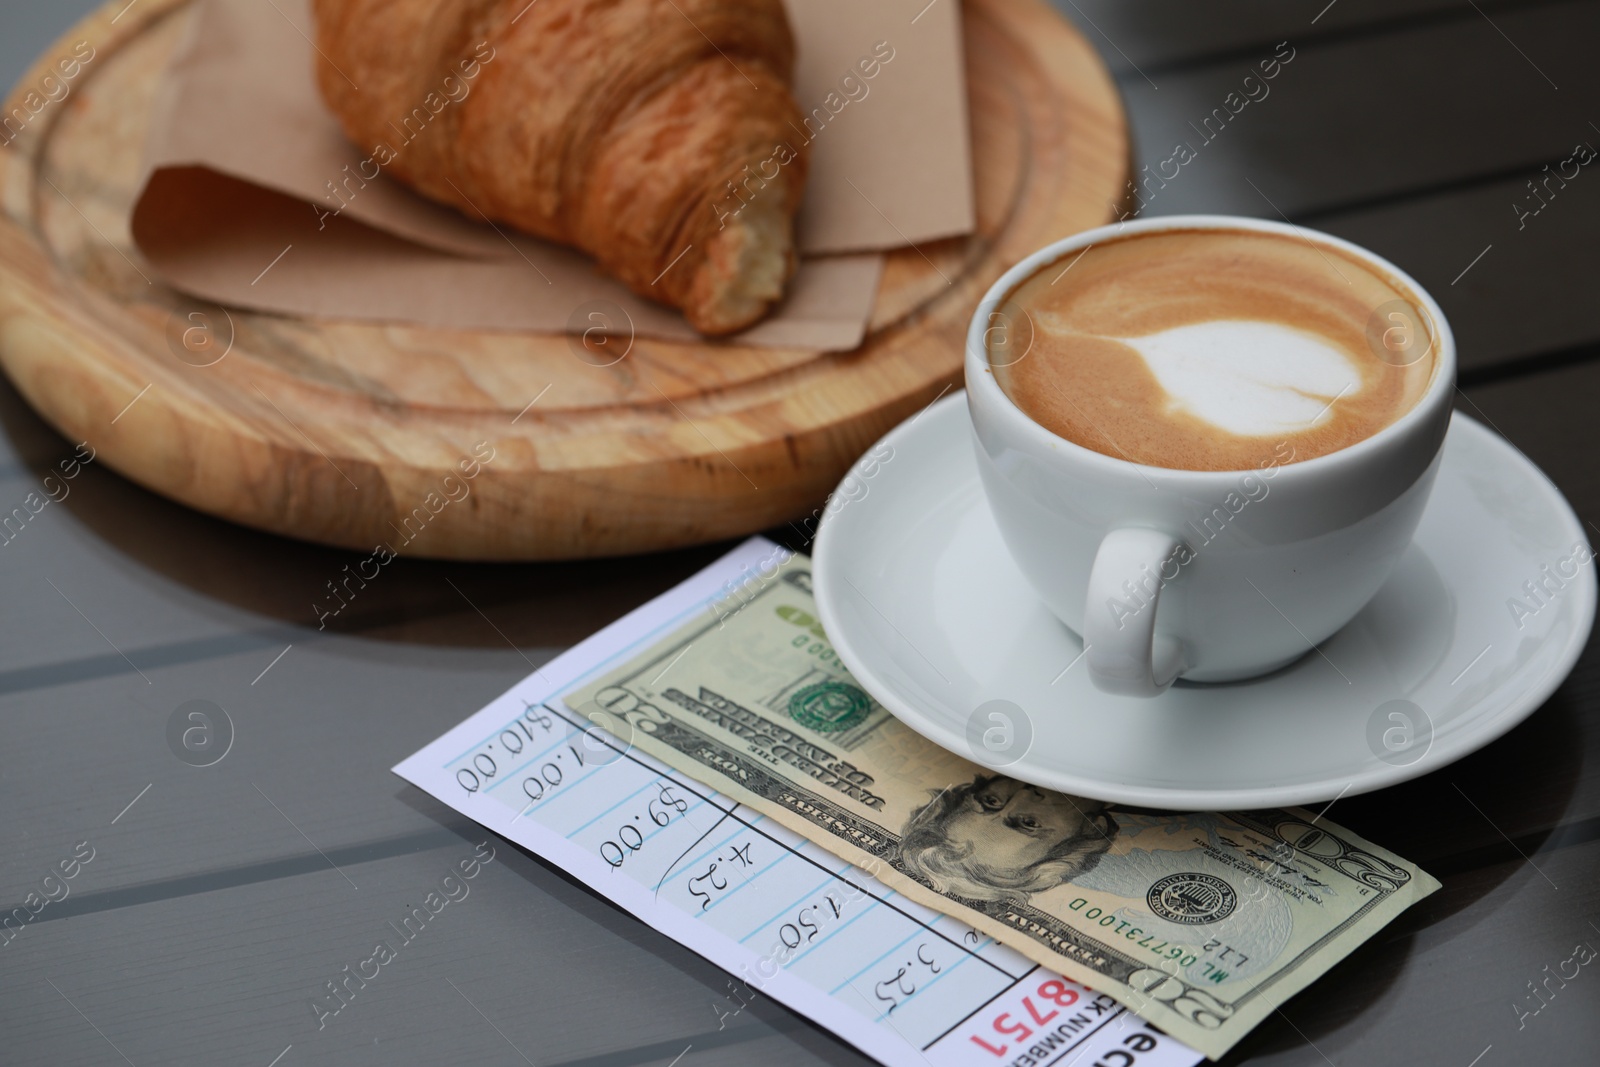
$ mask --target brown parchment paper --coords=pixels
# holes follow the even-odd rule
[[[639,335],[688,340],[698,336],[677,311],[637,296],[605,276],[582,254],[434,203],[381,172],[374,148],[350,144],[316,92],[312,72],[314,30],[308,0],[199,0],[158,95],[131,229],[141,252],[162,278],[179,289],[226,304],[325,317],[401,321],[448,327],[553,332],[588,329],[596,306],[615,305]],[[957,2],[787,0],[799,47],[794,93],[807,117],[794,139],[811,142],[812,170],[796,233],[803,260],[784,303],[736,342],[844,351],[860,344],[875,296],[884,250],[969,232],[974,220]],[[426,135],[411,125],[396,129],[396,138]]]

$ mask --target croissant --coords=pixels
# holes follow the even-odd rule
[[[378,145],[372,160],[426,196],[583,251],[636,292],[681,309],[692,326],[707,334],[726,334],[758,321],[779,298],[797,263],[792,230],[809,165],[800,112],[788,87],[796,46],[780,0],[315,0],[318,87],[349,138],[362,148]]]

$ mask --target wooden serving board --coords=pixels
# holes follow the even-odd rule
[[[407,555],[482,560],[554,559],[634,553],[729,538],[812,514],[857,456],[881,434],[959,382],[966,324],[981,294],[1006,267],[1049,241],[1107,221],[1127,182],[1129,144],[1118,93],[1092,47],[1041,0],[965,0],[963,17],[977,206],[976,234],[890,253],[865,344],[851,353],[834,353],[636,339],[624,360],[603,368],[576,358],[566,337],[309,319],[210,307],[154,281],[129,239],[128,222],[153,95],[186,18],[189,0],[112,0],[46,53],[5,102],[5,113],[38,108],[40,80],[82,40],[96,50],[64,100],[45,104],[0,158],[0,363],[29,403],[73,442],[88,441],[102,461],[144,486],[202,511],[277,533],[369,552],[381,544]],[[463,480],[459,464],[477,450],[494,458]]]

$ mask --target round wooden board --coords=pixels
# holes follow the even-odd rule
[[[382,544],[404,555],[487,560],[555,559],[641,552],[729,538],[812,514],[857,456],[887,430],[959,382],[965,327],[980,295],[1007,266],[1049,241],[1107,221],[1127,182],[1128,138],[1118,94],[1092,47],[1041,0],[964,0],[963,21],[977,207],[976,234],[889,254],[866,342],[847,354],[637,339],[625,360],[604,369],[576,359],[565,337],[296,318],[231,309],[210,327],[232,346],[218,363],[198,368],[176,340],[201,304],[152,280],[129,239],[128,220],[153,96],[190,0],[112,0],[44,55],[4,104],[8,116],[80,40],[96,49],[64,101],[45,105],[0,157],[0,363],[29,402],[73,442],[87,441],[103,461],[142,485],[200,510],[277,533],[370,552]],[[494,456],[469,483],[457,469],[477,448]]]

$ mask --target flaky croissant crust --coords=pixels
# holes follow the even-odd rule
[[[799,206],[808,163],[800,113],[788,88],[795,44],[780,0],[441,0],[316,0],[319,88],[349,137],[362,148],[382,143],[395,149],[385,169],[433,199],[585,251],[633,290],[683,309],[690,322],[706,333],[726,333],[752,323],[776,301],[795,266],[791,221]]]

